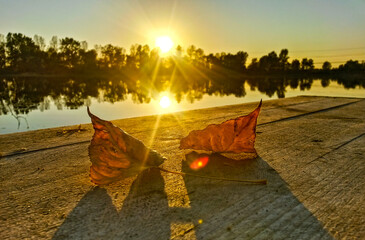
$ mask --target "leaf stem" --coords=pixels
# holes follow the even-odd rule
[[[185,175],[190,176],[202,178],[218,180],[227,181],[240,182],[252,184],[260,184],[265,185],[267,184],[267,180],[265,179],[255,180],[251,180],[237,179],[223,178],[211,176],[206,176],[193,174],[189,173],[173,171],[165,169],[161,167],[154,167],[164,172],[170,173],[172,174],[176,174],[180,175],[185,176]]]

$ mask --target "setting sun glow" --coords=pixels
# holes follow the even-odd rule
[[[173,43],[173,42],[169,36],[161,36],[156,38],[156,46],[160,48],[162,53],[166,53],[170,51],[174,44]]]
[[[160,103],[159,103],[162,108],[168,108],[171,104],[171,102],[169,98],[170,97],[164,96],[160,99]]]

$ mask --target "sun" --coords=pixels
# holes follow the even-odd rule
[[[160,48],[162,53],[166,53],[170,51],[174,44],[170,37],[168,36],[161,36],[156,38],[155,45]]]
[[[159,103],[161,107],[165,109],[166,108],[168,108],[171,104],[171,102],[169,98],[170,97],[164,96],[160,99],[160,102]]]

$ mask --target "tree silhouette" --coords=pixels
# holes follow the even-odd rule
[[[81,50],[84,50],[86,52],[88,49],[88,45],[87,41],[82,41],[81,40],[80,45]]]
[[[325,61],[322,66],[322,68],[324,71],[328,71],[331,70],[332,66],[330,62],[326,61]]]
[[[222,60],[223,64],[222,65],[228,69],[239,71],[243,72],[246,68],[246,63],[248,56],[248,55],[246,52],[240,51],[235,55],[232,54],[222,55]]]
[[[57,51],[57,48],[52,47],[51,48],[52,44],[48,49],[46,53],[47,55],[46,68],[47,72],[54,73],[59,73],[61,70],[61,65],[62,67],[60,55]]]
[[[40,51],[39,47],[35,45],[34,41],[30,38],[23,35],[19,33],[14,33],[16,34],[9,33],[6,38],[6,61],[9,65],[9,68],[16,72],[27,72],[25,71],[33,72],[41,66],[39,56]]]
[[[143,45],[145,46],[139,45],[137,45],[135,54],[138,68],[143,68],[147,67],[149,60],[150,49],[148,45]]]
[[[264,56],[260,58],[259,63],[259,69],[264,72],[267,72],[280,70],[279,58],[274,50],[267,55]]]
[[[40,51],[44,51],[46,47],[45,40],[43,37],[36,35],[34,35],[34,38],[33,38],[36,45],[39,47]]]
[[[362,64],[357,61],[349,60],[344,65],[340,65],[339,68],[340,71],[351,72],[364,72],[365,70],[365,63],[363,62]]]
[[[5,69],[6,63],[5,43],[5,39],[4,35],[0,34],[0,72],[1,70],[1,69]]]
[[[58,38],[57,36],[53,36],[50,41],[49,48],[51,48],[55,50],[57,53],[58,49]]]
[[[196,47],[194,45],[192,45],[188,47],[186,51],[188,58],[192,63],[195,59],[195,57]]]
[[[178,45],[176,48],[176,56],[180,58],[183,56],[183,50],[182,46]]]
[[[197,65],[204,66],[205,64],[204,50],[200,48],[198,48],[197,50],[196,48],[195,55],[195,64]]]
[[[289,66],[288,59],[289,59],[288,54],[289,53],[287,49],[282,49],[279,55],[280,70],[284,71],[287,70],[288,66]]]
[[[291,64],[291,69],[294,71],[299,71],[300,69],[300,61],[298,59],[294,59]]]
[[[314,63],[312,59],[309,59],[307,65],[308,65],[308,69],[311,70],[315,69],[314,68]]]
[[[61,61],[62,65],[69,69],[75,68],[80,62],[80,54],[81,47],[80,42],[77,41],[72,38],[66,38],[60,40],[60,53]]]
[[[107,46],[101,47],[101,57],[100,61],[101,65],[105,68],[117,69],[121,69],[125,64],[126,58],[125,49],[108,44]]]
[[[97,67],[97,54],[95,50],[84,51],[82,48],[79,53],[80,57],[80,63],[79,68],[84,72],[95,70]]]
[[[313,70],[314,68],[314,63],[312,59],[303,58],[302,60],[301,67],[302,70]]]

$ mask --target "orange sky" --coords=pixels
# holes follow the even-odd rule
[[[278,52],[283,48],[288,48],[291,60],[295,58],[310,57],[318,64],[328,60],[335,66],[348,59],[365,60],[365,1],[316,0],[306,1],[283,0],[277,1],[268,0],[254,1],[233,0],[177,1],[147,0],[133,1],[91,0],[87,1],[75,0],[62,0],[12,1],[0,0],[0,33],[5,35],[9,32],[21,32],[28,36],[40,35],[46,38],[47,42],[55,35],[62,37],[73,37],[78,40],[86,40],[91,48],[95,44],[105,44],[110,43],[128,48],[135,43],[154,45],[155,37],[159,35],[170,35],[173,40],[185,48],[192,44],[205,50],[205,53],[216,52],[236,52],[240,50],[247,51],[250,57],[259,57],[273,50]]]

